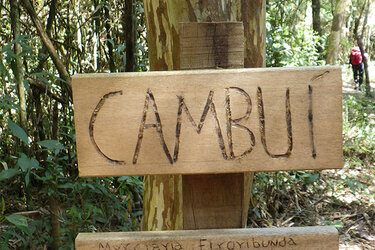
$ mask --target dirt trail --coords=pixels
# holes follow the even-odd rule
[[[342,68],[343,85],[342,90],[343,90],[343,94],[359,94],[362,92],[359,90],[354,90],[353,72],[352,71],[351,66],[347,65],[343,65]],[[369,73],[371,90],[373,92],[375,89],[375,63],[370,62],[369,69],[368,68]]]

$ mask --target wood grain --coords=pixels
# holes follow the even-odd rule
[[[338,231],[333,227],[316,226],[316,227],[267,228],[253,229],[225,229],[203,230],[167,231],[141,232],[93,233],[79,233],[74,244],[77,250],[107,249],[107,250],[116,249],[186,249],[190,250],[197,249],[211,249],[226,249],[230,250],[241,249],[286,249],[290,250],[295,249],[314,250],[318,249],[323,250],[332,250],[339,249],[339,242]]]
[[[77,138],[78,160],[80,176],[111,176],[134,175],[224,173],[237,172],[342,168],[342,116],[341,71],[339,67],[323,67],[209,70],[137,73],[76,75],[73,79],[75,118]]]
[[[244,64],[243,26],[242,22],[210,22],[208,23],[180,23],[180,69],[197,69],[220,68],[243,68]]]
[[[183,216],[184,229],[207,229],[230,228],[240,228],[247,225],[243,222],[243,215],[246,219],[248,206],[244,206],[244,190],[251,187],[244,187],[244,173],[233,173],[231,174],[187,175],[183,176]],[[244,207],[246,208],[246,213],[243,214]]]
[[[245,193],[252,188],[244,182],[248,179],[249,173],[227,173],[225,174],[204,174],[182,175],[183,211],[183,229],[207,229],[230,228],[241,228],[246,226],[250,194]],[[180,53],[181,57],[180,64],[180,69],[229,68],[243,68],[244,64],[244,45],[243,41],[244,33],[242,22],[222,22],[200,23],[195,22],[193,23],[180,23]]]

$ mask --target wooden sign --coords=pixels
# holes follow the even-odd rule
[[[339,240],[338,231],[333,227],[328,227],[319,226],[315,227],[270,228],[248,229],[224,229],[202,230],[171,231],[143,232],[79,233],[74,244],[77,250],[90,250],[94,249],[117,250],[141,250],[139,249],[156,250],[207,250],[222,249],[226,250],[249,249],[284,249],[313,250],[317,249],[324,250],[339,250]]]
[[[340,67],[323,67],[213,70],[78,75],[73,77],[73,91],[77,140],[78,162],[80,176],[104,176],[219,173],[236,172],[342,168],[342,84]]]

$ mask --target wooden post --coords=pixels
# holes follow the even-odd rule
[[[261,67],[265,65],[265,37],[266,33],[265,24],[265,13],[266,0],[249,1],[245,0],[227,1],[228,2],[208,0],[203,1],[191,0],[182,1],[166,0],[158,1],[144,0],[145,15],[147,25],[150,65],[151,70],[165,70],[180,69],[180,59],[179,22],[208,22],[239,21],[243,22],[245,43],[244,54],[245,67]],[[145,180],[144,206],[142,228],[146,230],[174,230],[184,228],[183,217],[183,182],[181,176],[149,176]],[[238,193],[238,203],[242,207],[240,216],[236,213],[241,223],[231,223],[230,227],[242,227],[246,225],[251,186],[253,173],[246,173],[234,178],[236,183],[240,183],[241,189]],[[189,182],[189,177],[185,177],[185,183]],[[215,226],[202,225],[203,228]],[[186,199],[185,204],[191,202]]]
[[[253,175],[248,173],[237,173],[233,174],[187,175],[182,175],[183,215],[183,229],[189,229],[239,228],[246,226],[249,203],[249,192]],[[180,69],[186,70],[214,68],[218,69],[227,68],[242,68],[244,65],[244,34],[242,22],[233,23],[227,22],[216,22],[212,23],[180,23]]]

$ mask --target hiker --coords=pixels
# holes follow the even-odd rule
[[[355,86],[354,89],[360,88],[363,82],[363,77],[364,65],[362,61],[362,57],[361,52],[358,46],[357,46],[353,48],[351,52],[349,64],[351,64],[352,65],[354,82]]]

